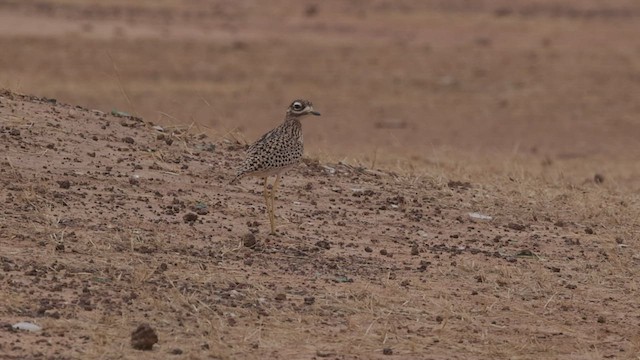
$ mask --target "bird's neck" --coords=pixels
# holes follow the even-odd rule
[[[299,117],[300,116],[296,116],[288,114],[285,117],[284,123],[290,125],[295,126],[300,128],[301,127],[301,123]]]
[[[284,131],[288,133],[291,138],[296,138],[300,142],[302,142],[302,128],[299,116],[292,116],[288,114],[286,115],[284,123],[280,126]]]

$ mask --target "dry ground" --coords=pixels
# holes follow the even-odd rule
[[[633,1],[371,1],[275,2],[161,1],[57,1],[7,1],[0,3],[0,87],[11,89],[0,92],[0,202],[0,358],[209,358],[396,359],[549,358],[573,359],[636,358],[640,350],[638,287],[640,252],[640,103],[636,100],[640,89],[640,5]],[[291,98],[308,96],[324,116],[304,125],[309,158],[285,177],[276,205],[280,223],[277,236],[270,236],[258,180],[228,185],[245,143],[279,122]],[[149,323],[158,332],[159,342],[150,353],[131,349],[129,336],[139,323]],[[43,326],[41,333],[12,332],[7,325],[26,320]],[[492,216],[491,220],[472,220],[470,211]],[[123,116],[120,110],[143,117]]]

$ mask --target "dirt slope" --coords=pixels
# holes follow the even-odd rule
[[[245,180],[238,186],[227,185],[242,154],[242,145],[183,128],[160,128],[139,119],[105,113],[5,91],[0,94],[0,137],[3,146],[0,173],[0,269],[0,352],[2,358],[85,358],[208,358],[461,359],[484,358],[625,358],[638,352],[638,196],[620,192],[605,184],[554,182],[514,177],[476,183],[449,177],[456,171],[432,171],[431,176],[401,175],[309,159],[286,175],[276,203],[280,223],[278,236],[269,236],[259,181]],[[130,348],[130,333],[141,323],[148,323],[158,332],[159,342],[150,353]],[[9,324],[27,320],[44,327],[41,333],[11,332]],[[494,219],[473,221],[468,213],[476,210]]]

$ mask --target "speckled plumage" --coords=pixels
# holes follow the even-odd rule
[[[246,153],[246,157],[239,168],[234,182],[245,176],[251,176],[264,177],[278,174],[296,164],[301,160],[304,148],[302,130],[300,119],[303,116],[310,114],[319,115],[319,113],[315,112],[310,101],[306,100],[295,100],[289,107],[286,113],[284,122],[264,135],[249,147]],[[293,108],[298,104],[303,107],[297,110]]]
[[[232,180],[232,184],[245,176],[256,176],[264,179],[264,197],[270,222],[271,234],[275,234],[275,213],[274,208],[275,194],[279,179],[281,173],[295,165],[301,160],[303,153],[303,139],[300,118],[310,114],[321,115],[313,109],[311,101],[298,99],[293,101],[287,110],[284,122],[264,135],[248,148],[246,157],[238,169],[236,177]],[[270,191],[268,191],[267,180],[272,175],[277,176]]]

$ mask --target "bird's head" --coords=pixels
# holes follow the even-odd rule
[[[311,114],[319,117],[320,113],[314,110],[311,102],[307,100],[302,99],[298,99],[293,101],[287,110],[287,114],[290,116],[300,117]]]

